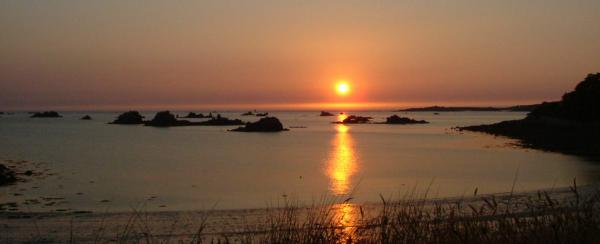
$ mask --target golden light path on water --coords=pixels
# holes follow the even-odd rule
[[[327,163],[327,174],[330,180],[329,189],[335,196],[345,198],[352,192],[354,182],[352,182],[353,176],[357,173],[358,167],[357,157],[352,138],[349,132],[351,127],[339,123],[336,127],[336,134],[332,142],[333,149],[330,157]],[[344,202],[335,205],[334,207],[342,232],[350,238],[352,237],[355,229],[354,227],[358,219],[357,212],[357,206],[348,202]],[[338,121],[341,121],[347,117],[341,113],[338,117]]]

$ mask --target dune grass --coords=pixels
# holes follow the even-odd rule
[[[470,197],[451,199],[428,199],[427,193],[418,195],[412,192],[398,199],[388,199],[381,197],[380,203],[370,206],[353,204],[350,198],[325,199],[310,206],[304,206],[300,202],[286,199],[279,205],[267,208],[264,215],[239,227],[216,233],[204,231],[209,224],[210,215],[206,215],[196,220],[197,226],[191,233],[180,233],[175,229],[161,230],[161,234],[152,234],[146,215],[143,211],[135,211],[126,225],[117,235],[107,239],[105,235],[99,235],[92,239],[94,243],[112,242],[121,243],[600,243],[600,192],[588,189],[583,195],[575,181],[570,189],[559,194],[547,191],[540,191],[536,193],[520,194],[509,193],[502,195],[477,195],[477,189]]]

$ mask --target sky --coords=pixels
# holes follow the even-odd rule
[[[348,0],[342,1],[290,0],[265,0],[165,1],[143,0],[64,1],[4,0],[0,2],[0,110],[23,109],[236,108],[314,108],[343,106],[380,108],[419,105],[502,105],[532,103],[558,99],[589,73],[600,71],[600,1],[527,0],[469,1]],[[336,81],[344,79],[350,84],[351,92],[345,96],[336,95],[334,88]]]

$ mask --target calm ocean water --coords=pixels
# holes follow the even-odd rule
[[[429,187],[430,197],[440,197],[470,195],[477,186],[479,193],[509,192],[516,176],[515,189],[519,191],[569,185],[575,176],[579,184],[592,183],[600,178],[600,165],[577,157],[507,146],[512,140],[480,134],[455,132],[450,127],[487,123],[523,118],[526,114],[514,112],[466,112],[433,114],[424,112],[398,113],[412,118],[429,120],[432,124],[418,125],[336,125],[331,123],[337,117],[320,117],[317,112],[270,112],[288,127],[305,126],[280,133],[242,133],[228,132],[232,127],[194,127],[156,128],[140,126],[108,125],[119,114],[97,112],[77,113],[71,112],[58,119],[31,119],[25,112],[0,117],[0,159],[21,160],[44,164],[54,175],[7,187],[0,188],[0,202],[22,202],[26,200],[53,197],[58,199],[53,205],[38,204],[20,205],[20,211],[52,211],[59,209],[106,211],[124,211],[140,204],[147,210],[195,210],[211,208],[223,209],[260,208],[281,200],[285,196],[310,203],[324,196],[340,196],[353,192],[354,203],[378,202],[379,194],[397,196],[416,187],[423,191]],[[353,112],[358,115],[371,116],[380,122],[392,112]],[[223,116],[255,121],[257,117],[241,117],[239,112],[222,112]],[[79,120],[85,113],[93,116],[92,122]],[[154,113],[146,111],[147,118],[151,118]]]

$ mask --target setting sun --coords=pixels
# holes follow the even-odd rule
[[[345,81],[339,81],[336,85],[336,92],[340,95],[345,95],[349,93],[350,89],[350,88],[347,82]]]

